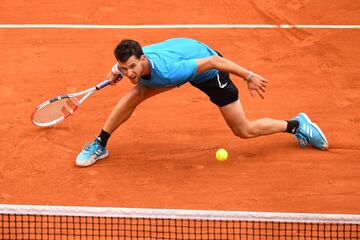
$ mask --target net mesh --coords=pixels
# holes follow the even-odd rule
[[[125,213],[121,211],[114,214],[113,209],[102,209],[100,213],[79,208],[72,209],[74,216],[70,215],[68,210],[57,209],[54,213],[41,211],[34,213],[3,211],[0,215],[0,239],[360,239],[359,229],[360,215],[341,215],[334,219],[323,221],[320,215],[310,220],[308,215],[301,214],[301,219],[292,221],[279,219],[279,213],[269,217],[269,213],[264,213],[265,219],[260,220],[262,213],[257,213],[253,220],[249,220],[249,213],[240,212],[224,213],[223,218],[220,211],[208,212],[197,211],[177,212],[173,210],[162,210],[158,213],[154,210],[142,212],[138,209],[127,209]],[[158,217],[161,213],[165,217]]]
[[[66,98],[56,99],[50,100],[50,103],[36,110],[33,114],[32,119],[35,124],[43,124],[50,123],[59,119],[64,118],[68,116],[73,113],[73,112],[79,105],[79,101],[76,97],[72,97],[70,98]]]

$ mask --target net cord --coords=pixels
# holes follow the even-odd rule
[[[114,217],[135,218],[147,218],[170,219],[201,219],[218,220],[251,221],[293,222],[308,223],[335,223],[360,224],[360,215],[350,214],[330,214],[296,213],[261,212],[229,211],[199,210],[162,209],[128,208],[91,207],[59,206],[22,205],[18,205],[0,204],[0,214],[20,214],[43,215],[74,216]]]

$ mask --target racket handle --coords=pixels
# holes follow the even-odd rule
[[[97,85],[96,84],[96,89],[99,90],[105,87],[110,84],[110,81],[108,80],[106,80],[102,82]]]
[[[106,80],[102,82],[95,86],[97,90],[99,90],[105,87],[110,84],[110,81],[108,80]],[[116,77],[119,79],[120,77],[120,80],[123,76],[124,75],[120,74]]]

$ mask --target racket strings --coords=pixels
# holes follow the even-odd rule
[[[79,101],[77,98],[73,97],[71,98],[64,98],[54,101],[35,111],[33,115],[33,121],[34,123],[43,124],[49,123],[55,121],[59,119],[65,118],[72,114],[76,109],[79,105]]]

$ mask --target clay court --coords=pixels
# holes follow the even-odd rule
[[[1,105],[0,204],[12,204],[154,208],[248,211],[358,214],[360,210],[360,47],[360,28],[274,28],[179,28],[127,29],[61,28],[4,28],[0,29],[0,96]],[[265,99],[251,97],[242,78],[232,77],[240,91],[240,99],[249,118],[271,117],[278,119],[289,119],[304,111],[323,129],[331,148],[326,152],[309,148],[301,149],[288,133],[246,140],[235,137],[227,126],[218,110],[203,93],[188,84],[154,97],[140,105],[133,115],[111,138],[108,145],[110,156],[87,168],[75,167],[75,158],[86,142],[92,141],[99,132],[114,105],[133,85],[126,79],[113,87],[108,87],[91,96],[72,117],[52,127],[40,128],[31,124],[30,115],[38,104],[57,95],[83,90],[102,81],[115,62],[112,52],[116,44],[123,38],[137,39],[143,46],[174,37],[189,37],[202,41],[228,58],[268,79],[269,84]],[[26,1],[3,1],[0,7],[0,24],[93,24],[97,25],[188,24],[291,24],[346,25],[360,24],[360,2],[356,0],[326,2],[319,0],[201,1],[124,1]],[[215,160],[215,150],[225,148],[229,153],[229,159],[223,163]]]

